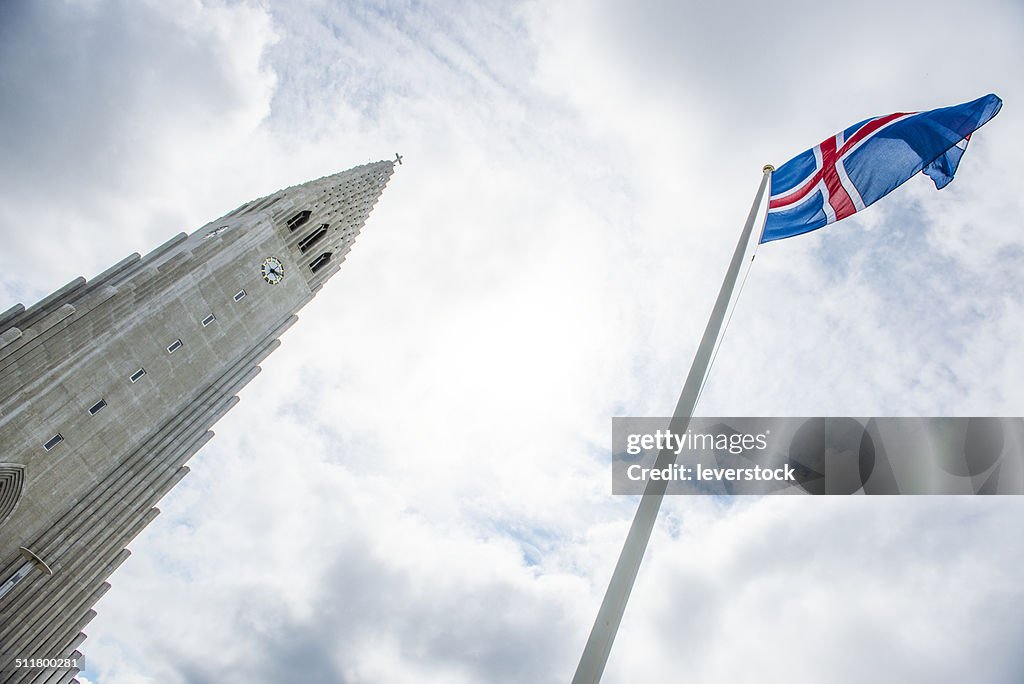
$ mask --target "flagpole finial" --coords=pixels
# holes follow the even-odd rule
[[[770,173],[775,171],[775,167],[774,166],[770,164],[766,164],[763,168],[763,172],[766,173]]]

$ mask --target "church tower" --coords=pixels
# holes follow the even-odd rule
[[[147,255],[132,254],[89,281],[78,278],[31,307],[17,305],[0,315],[0,682],[70,682],[77,674],[84,626],[96,615],[91,606],[110,588],[105,579],[128,557],[127,544],[159,514],[155,505],[189,470],[184,464],[214,435],[209,429],[238,402],[237,393],[261,371],[258,364],[280,345],[278,337],[297,320],[296,314],[338,270],[392,174],[395,162],[381,160],[286,189],[245,204],[190,234],[181,233]]]

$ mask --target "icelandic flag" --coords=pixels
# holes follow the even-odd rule
[[[925,112],[897,113],[865,120],[840,132],[789,161],[772,174],[768,214],[760,242],[768,242],[808,232],[845,218],[877,201],[920,171],[932,178],[938,190],[946,186],[952,179],[972,133],[998,113],[1002,103],[996,95],[989,94],[971,102]]]

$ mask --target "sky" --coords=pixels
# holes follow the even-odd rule
[[[271,191],[401,152],[404,157],[341,271],[306,308],[181,482],[160,504],[162,514],[136,540],[87,630],[85,683],[310,682],[566,682],[571,678],[637,502],[610,494],[611,416],[669,414],[678,394],[766,162],[779,165],[837,130],[870,116],[951,105],[995,91],[1006,104],[973,139],[953,183],[940,193],[922,176],[842,224],[760,248],[697,410],[707,416],[1024,416],[1024,200],[1021,195],[1024,5],[1008,1],[951,2],[725,3],[572,0],[544,2],[246,2],[70,0],[48,3],[9,0],[0,8],[0,308],[31,303],[80,275],[91,277],[131,252],[147,250]],[[1024,678],[1021,498],[885,497],[668,498],[602,681],[1017,682]]]

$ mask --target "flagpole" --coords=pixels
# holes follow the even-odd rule
[[[641,499],[573,679],[571,684],[597,684],[600,680],[666,491],[667,482],[663,480],[650,480]],[[763,167],[763,176],[701,341],[694,358],[670,423],[672,433],[685,433],[712,361],[755,224],[756,217],[774,169],[770,164]],[[659,452],[654,468],[661,469],[670,466],[677,458],[671,448]]]

